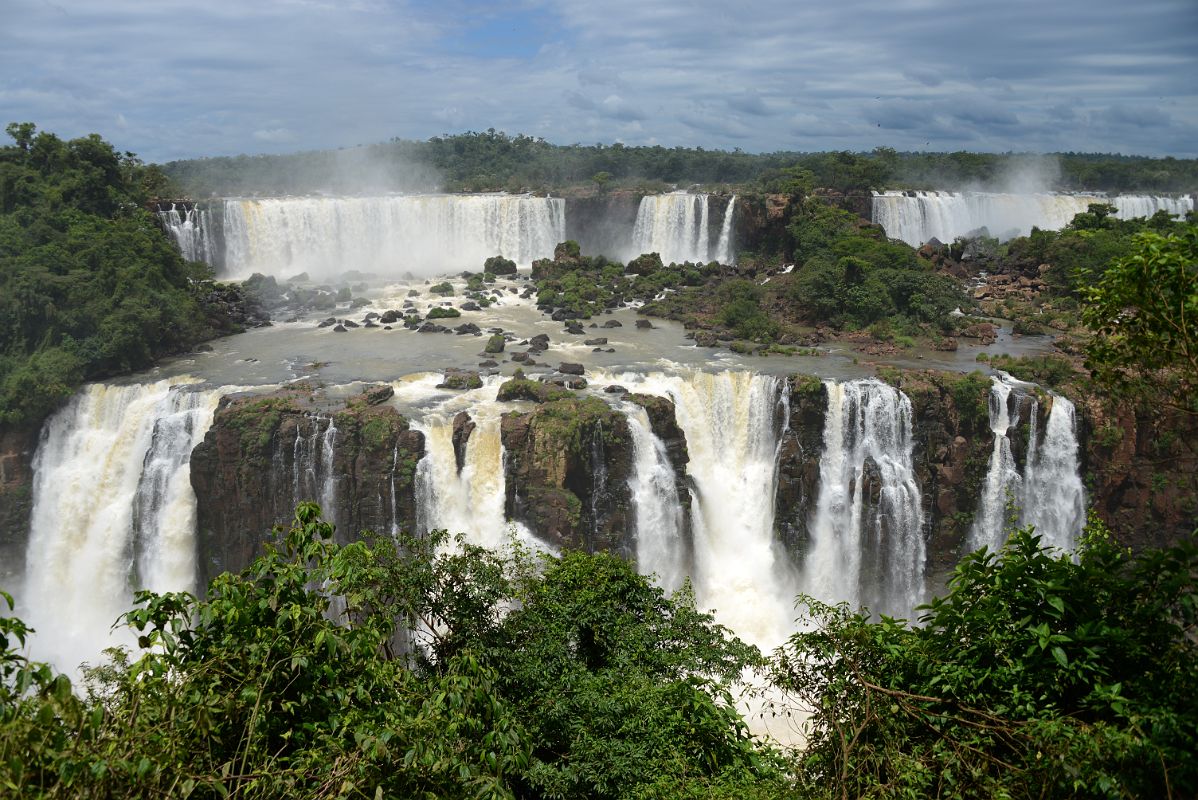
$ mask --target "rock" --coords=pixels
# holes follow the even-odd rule
[[[580,376],[584,374],[585,370],[582,364],[567,362],[563,362],[558,366],[558,371],[563,374]]]
[[[478,372],[451,368],[444,373],[443,382],[437,385],[437,389],[468,390],[482,388],[482,382]]]
[[[375,328],[380,327],[372,320],[366,320],[363,325],[364,328]]]
[[[547,349],[549,345],[550,339],[548,335],[543,333],[534,336],[529,339],[530,346],[534,347],[542,351]]]
[[[998,330],[992,323],[976,323],[960,331],[959,335],[964,338],[977,339],[984,345],[996,342]]]
[[[588,384],[585,378],[573,375],[556,375],[542,377],[542,382],[547,384],[559,386],[571,390],[578,390],[585,389]]]
[[[419,333],[439,333],[448,331],[447,327],[431,322],[426,322],[420,325],[417,329]]]
[[[572,323],[566,325],[565,332],[574,335],[585,335],[585,329],[580,325],[576,323]]]
[[[697,346],[704,347],[714,347],[718,346],[718,338],[715,332],[707,330],[701,330],[695,332],[694,340]]]
[[[199,345],[195,348],[195,352],[200,353],[213,352],[214,349],[212,345],[205,343]]]
[[[634,326],[638,329],[650,329],[655,328],[650,321],[646,319],[637,319]]]
[[[410,289],[407,294],[408,297],[420,296],[421,292],[416,289]]]
[[[453,418],[451,439],[457,470],[460,473],[464,465],[468,440],[477,426],[467,412],[461,412]]]
[[[398,322],[403,316],[396,310],[386,310],[379,318],[380,323],[388,325]]]
[[[498,354],[504,351],[506,341],[503,334],[496,333],[491,336],[487,342],[485,348],[485,353],[490,354]]]
[[[498,367],[498,363],[491,359],[486,359],[486,360],[479,362],[478,365],[481,368],[492,369]]]
[[[627,273],[639,275],[649,275],[658,270],[662,269],[664,265],[659,254],[655,252],[643,254],[628,262],[626,269]]]
[[[356,328],[360,327],[359,324],[351,320],[344,319],[341,324],[348,328]]]
[[[608,339],[604,337],[597,337],[599,338],[589,339],[584,341],[584,345],[591,346],[600,346],[608,344]]]
[[[525,352],[518,352],[510,354],[510,360],[517,363],[524,362],[528,361],[529,357],[529,353]]]
[[[613,319],[609,319],[604,322],[602,326],[604,328],[615,328],[622,327],[622,323],[620,321]]]
[[[625,387],[617,384],[612,384],[605,387],[603,391],[610,394],[628,394],[629,390]]]
[[[481,331],[479,327],[472,323],[465,323],[455,327],[453,330],[459,335],[464,335],[468,334],[477,335],[481,335]]]
[[[515,262],[500,255],[496,255],[486,259],[484,263],[484,271],[496,276],[513,275],[517,274],[517,266]]]
[[[335,325],[337,324],[337,320],[334,316],[323,320],[316,326],[319,328],[323,328]]]
[[[351,299],[350,308],[353,309],[371,305],[373,303],[369,299],[361,297]]]
[[[542,403],[573,396],[563,387],[530,380],[523,377],[523,372],[517,369],[517,376],[501,384],[496,399],[501,402],[508,402],[520,400],[525,400],[537,403]]]
[[[380,318],[380,314],[376,312],[368,312],[364,317],[364,321],[368,321],[375,320]]]
[[[460,309],[464,311],[480,311],[481,309],[477,303],[473,301],[468,301],[460,304]]]
[[[332,328],[333,331],[342,333],[347,332],[347,328],[340,324],[338,324]]]

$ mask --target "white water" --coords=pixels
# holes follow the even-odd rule
[[[818,498],[810,526],[812,545],[805,561],[803,590],[820,600],[868,606],[873,613],[906,616],[924,599],[924,554],[922,501],[912,465],[911,404],[906,395],[874,379],[841,383],[825,382],[828,396]],[[866,462],[875,465],[880,485],[870,487],[877,495],[876,502],[865,493]]]
[[[1019,396],[1012,393],[1017,383],[1005,377],[993,377],[988,400],[990,426],[994,436],[994,443],[974,522],[966,545],[970,551],[985,547],[994,552],[1005,542],[1008,526],[1007,502],[1018,503],[1023,482],[1014,459],[1010,436],[1011,430],[1018,421],[1017,415],[1012,416],[1012,403],[1018,404]]]
[[[699,608],[714,609],[716,618],[746,640],[768,649],[779,646],[794,630],[793,600],[798,586],[789,559],[774,536],[774,504],[777,476],[777,453],[788,417],[786,383],[779,378],[742,371],[717,373],[693,372],[682,375],[618,375],[614,380],[636,391],[663,396],[674,401],[677,424],[685,432],[690,458],[687,471],[695,486],[692,501],[693,564],[691,576]]]
[[[565,239],[565,215],[563,199],[497,194],[489,195],[433,195],[327,198],[290,198],[223,201],[224,264],[231,277],[245,277],[255,271],[282,279],[303,271],[315,278],[334,277],[351,269],[395,279],[408,273],[423,277],[461,269],[480,270],[486,258],[499,254],[526,266],[538,258],[552,256],[555,245]]]
[[[685,540],[684,515],[677,491],[675,472],[664,444],[653,432],[647,413],[639,406],[627,402],[625,409],[632,437],[634,452],[633,472],[629,480],[635,515],[636,562],[641,573],[655,575],[657,584],[670,593],[677,591],[690,571]]]
[[[1076,411],[1072,402],[1060,395],[1053,395],[1044,437],[1034,451],[1029,453],[1024,479],[1023,524],[1032,524],[1045,544],[1067,551],[1075,550],[1077,537],[1085,523],[1085,491],[1079,472]],[[1030,441],[1037,439],[1034,427]]]
[[[632,257],[649,252],[657,252],[665,264],[686,262],[707,263],[718,254],[711,247],[709,224],[709,196],[705,194],[693,194],[682,191],[659,195],[650,195],[642,198],[634,225]]]
[[[888,236],[917,246],[933,238],[946,243],[986,226],[992,236],[1005,239],[1028,234],[1033,226],[1049,230],[1060,230],[1092,203],[1110,203],[1118,209],[1117,216],[1124,219],[1150,216],[1160,209],[1179,217],[1195,207],[1192,196],[1173,197],[1142,195],[1081,195],[1050,193],[1016,194],[981,192],[916,192],[914,197],[900,192],[886,192],[874,195],[872,202],[872,220],[882,225]]]
[[[219,398],[230,390],[195,389],[161,382],[128,386],[90,385],[47,421],[34,462],[33,508],[21,613],[38,631],[30,650],[33,657],[52,661],[64,670],[73,670],[82,659],[96,659],[103,648],[123,642],[128,633],[108,634],[120,614],[130,609],[133,590],[195,591],[195,498],[189,479],[189,456],[209,427]]]
[[[733,265],[732,241],[733,221],[737,196],[732,195],[727,205],[717,244],[714,258],[719,264]]]
[[[216,246],[212,239],[212,233],[210,221],[210,213],[206,210],[194,207],[188,208],[172,203],[170,210],[159,210],[157,214],[163,225],[175,241],[183,256],[188,260],[212,263],[216,257]]]

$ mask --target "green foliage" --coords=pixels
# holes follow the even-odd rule
[[[1013,357],[1005,354],[997,354],[989,361],[995,369],[1002,370],[1021,380],[1037,383],[1052,388],[1058,387],[1078,378],[1078,374],[1071,363],[1063,357],[1050,355]]]
[[[433,294],[438,294],[444,296],[450,296],[454,294],[454,290],[452,284],[447,281],[445,281],[429,287],[428,291]]]
[[[1187,413],[1198,414],[1198,232],[1198,224],[1186,223],[1176,232],[1143,231],[1134,237],[1134,251],[1111,265],[1096,285],[1086,290],[1083,322],[1097,334],[1087,349],[1087,364],[1096,379],[1110,389],[1165,403]]]
[[[213,334],[200,299],[211,286],[205,266],[186,263],[144,205],[150,200],[145,185],[156,183],[132,154],[121,155],[96,135],[65,141],[25,123],[7,126],[15,144],[0,147],[0,423],[36,423],[70,394],[81,381],[147,367],[158,357],[185,349]]]
[[[1020,797],[1067,796],[1107,797],[1192,796],[1198,788],[1198,767],[1191,756],[1198,745],[1198,655],[1189,633],[1198,621],[1198,599],[1194,593],[1198,551],[1193,543],[1134,557],[1110,542],[1102,525],[1092,522],[1079,561],[1044,549],[1030,531],[1016,531],[1000,555],[982,551],[966,557],[955,572],[947,595],[926,606],[919,627],[888,619],[872,624],[867,614],[804,599],[813,628],[792,638],[776,666],[777,681],[814,711],[809,746],[800,763],[800,784],[817,797],[865,796]]]
[[[68,680],[18,654],[28,632],[19,620],[0,614],[0,793],[32,797],[351,798],[694,797],[712,788],[728,797],[735,787],[780,787],[784,779],[776,755],[752,741],[726,695],[728,683],[761,657],[696,610],[687,591],[669,599],[621,559],[577,553],[537,558],[518,550],[498,553],[449,540],[444,530],[422,537],[373,537],[339,548],[316,505],[300,505],[294,522],[245,573],[215,578],[204,601],[188,595],[141,592],[124,622],[139,634],[139,657],[112,650],[114,661],[89,673],[86,697],[76,697]]]
[[[457,308],[437,306],[430,309],[427,315],[427,320],[448,319],[457,318],[461,317],[461,313]]]

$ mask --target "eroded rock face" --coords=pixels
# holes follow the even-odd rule
[[[828,399],[826,389],[820,380],[807,376],[791,376],[790,381],[790,417],[779,448],[778,483],[776,493],[775,525],[787,551],[797,563],[809,549],[810,537],[808,526],[819,493],[820,461],[824,449],[823,432]]]
[[[633,522],[628,481],[632,467],[632,439],[624,416],[597,398],[568,398],[546,402],[531,412],[514,412],[504,415],[500,432],[506,455],[506,516],[525,524],[540,537],[558,547],[579,549],[591,552],[606,550],[630,557],[635,549],[632,539]]]
[[[331,406],[321,392],[300,383],[267,395],[232,394],[222,400],[208,433],[191,455],[191,482],[197,496],[197,538],[200,586],[224,570],[239,571],[249,564],[270,537],[272,525],[289,523],[299,502],[309,500],[325,503],[325,518],[337,524],[336,539],[342,543],[354,540],[362,529],[386,532],[398,527],[412,530],[416,516],[413,483],[416,464],[423,454],[423,434],[409,430],[408,422],[386,401],[389,387],[372,387],[362,394]]]
[[[32,462],[37,445],[38,429],[25,427],[16,428],[0,426],[0,588],[14,586],[24,568],[31,514],[33,477]]]

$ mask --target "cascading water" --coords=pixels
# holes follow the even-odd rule
[[[185,259],[213,263],[216,257],[216,248],[212,238],[212,229],[209,211],[193,206],[171,203],[169,209],[160,208],[157,213],[158,218],[176,243]]]
[[[733,265],[732,246],[733,219],[737,195],[732,195],[726,207],[724,217],[715,252],[715,260],[721,264]]]
[[[976,516],[967,544],[970,550],[985,546],[994,552],[1003,546],[1012,525],[1034,525],[1044,544],[1072,552],[1085,519],[1085,493],[1079,472],[1075,408],[1068,399],[1053,394],[1044,437],[1038,433],[1039,404],[1034,395],[1027,391],[1029,385],[1003,375],[992,379],[990,398],[990,420],[995,442]],[[1020,402],[1030,403],[1027,456],[1023,474],[1019,473],[1013,456],[1010,438],[1018,421],[1017,412]],[[1014,520],[1007,512],[1008,503],[1014,503]]]
[[[72,672],[82,660],[96,658],[104,648],[122,642],[123,632],[111,637],[108,631],[119,615],[129,608],[135,587],[163,591],[193,591],[195,578],[195,497],[189,481],[189,456],[210,426],[219,398],[234,387],[215,390],[161,382],[126,386],[90,385],[47,421],[34,462],[33,508],[21,613],[39,632],[31,646],[31,654]]]
[[[423,433],[425,438],[425,455],[416,465],[415,486],[418,529],[422,532],[444,528],[452,534],[464,534],[470,543],[494,549],[506,547],[513,537],[527,545],[544,548],[525,526],[506,519],[504,457],[501,435],[501,414],[509,408],[494,400],[498,381],[490,377],[481,389],[456,395],[432,410],[412,414],[412,428]],[[453,443],[453,419],[462,409],[468,409],[475,426],[467,441],[462,466],[459,471]],[[413,396],[427,390],[439,375],[421,382],[395,383],[397,397]]]
[[[1009,502],[1018,502],[1023,482],[1014,459],[1010,434],[1018,419],[1012,412],[1012,404],[1018,404],[1020,395],[1012,393],[1016,383],[1005,376],[993,378],[988,400],[990,426],[994,436],[994,443],[974,522],[967,543],[969,551],[984,547],[993,551],[999,549],[1005,541],[1008,518],[1007,510]]]
[[[828,397],[818,499],[810,527],[812,542],[804,564],[804,590],[818,599],[866,606],[875,613],[905,616],[923,599],[925,555],[921,498],[912,463],[911,404],[906,395],[879,381],[872,379],[841,383],[825,382]]]
[[[669,593],[677,590],[691,570],[684,530],[685,516],[678,496],[675,472],[664,444],[653,431],[647,413],[639,406],[628,403],[625,408],[633,443],[634,463],[630,482],[635,514],[636,561],[641,573],[656,575],[656,582]]]
[[[396,278],[406,273],[427,276],[461,268],[480,269],[485,258],[499,254],[525,265],[540,257],[551,257],[557,243],[565,239],[565,207],[562,199],[497,194],[493,195],[437,195],[337,198],[298,198],[224,201],[223,219],[226,269],[234,276],[246,276],[256,271],[281,279],[305,270],[314,276],[335,276],[352,269]]]
[[[669,194],[644,196],[640,202],[633,232],[633,257],[644,253],[657,252],[665,263],[697,262],[706,263],[710,260],[709,195],[674,192]]]
[[[1076,411],[1072,402],[1060,395],[1053,395],[1043,440],[1029,454],[1025,472],[1022,523],[1034,525],[1044,544],[1068,551],[1075,550],[1077,537],[1085,523],[1085,491],[1079,472]],[[1031,441],[1036,442],[1036,433],[1033,427]],[[1033,421],[1037,416],[1033,408]]]
[[[875,194],[872,201],[872,219],[885,229],[887,235],[917,247],[932,238],[946,243],[984,227],[993,235],[1004,239],[1028,234],[1033,226],[1049,230],[1060,230],[1093,203],[1108,203],[1117,207],[1117,216],[1124,219],[1147,216],[1163,210],[1178,218],[1195,207],[1192,196],[1119,195],[1115,196],[1045,193],[1017,194],[982,192],[885,192]]]
[[[785,381],[772,376],[732,371],[715,374],[698,371],[684,376],[621,374],[617,381],[638,391],[667,397],[674,402],[677,422],[685,435],[690,456],[687,471],[695,486],[692,498],[693,563],[691,576],[700,608],[714,608],[716,618],[746,640],[767,648],[778,647],[793,630],[793,601],[797,588],[793,569],[773,530],[774,501],[777,478],[777,454],[788,415],[788,397]],[[635,487],[634,496],[655,491],[650,487]],[[643,478],[650,478],[653,471],[637,472]]]

